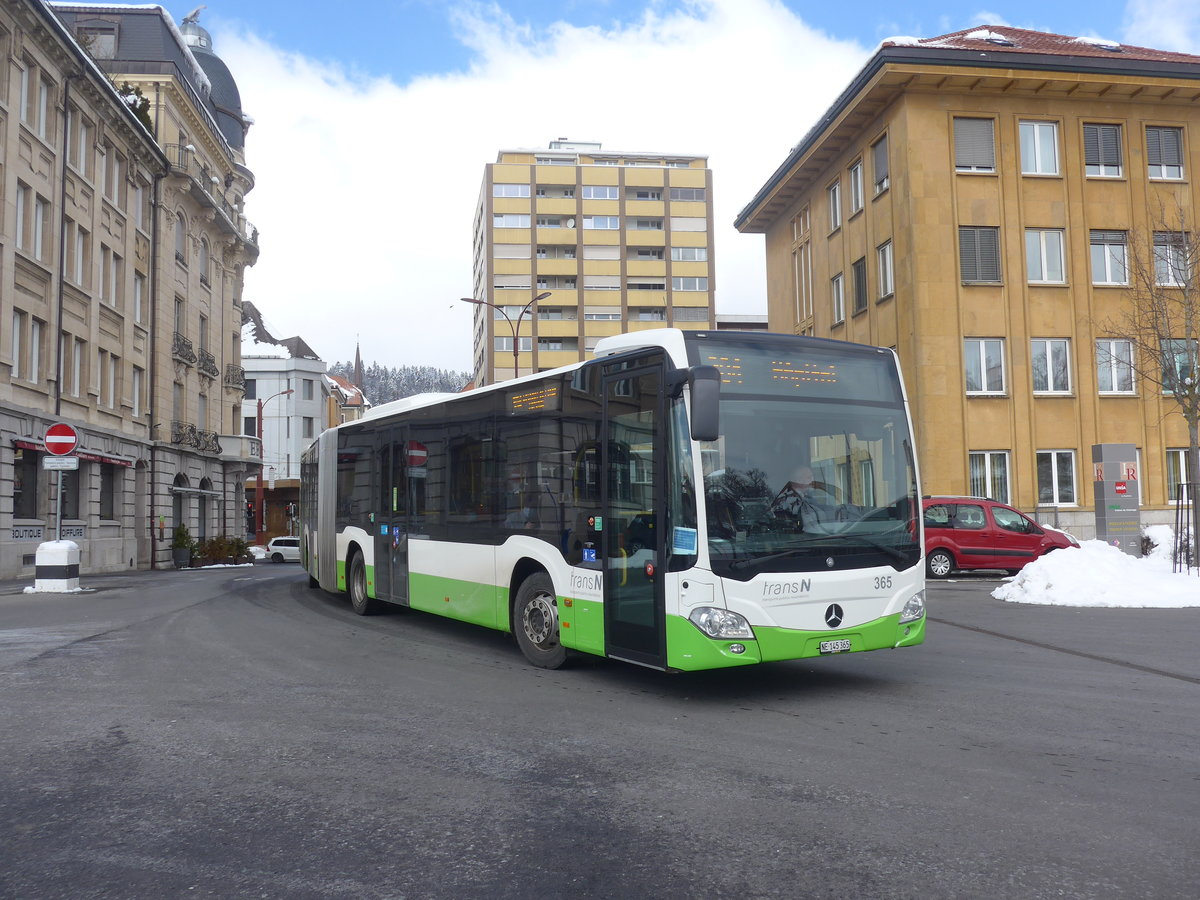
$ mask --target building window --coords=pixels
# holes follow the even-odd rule
[[[314,436],[314,431],[315,421],[314,417],[302,417],[302,437],[306,439],[312,439]]]
[[[529,228],[529,213],[496,213],[492,218],[492,228]]]
[[[63,471],[62,475],[61,488],[61,509],[63,519],[79,520],[80,496],[80,471]]]
[[[706,201],[706,188],[670,188],[669,193],[669,199],[675,201]]]
[[[849,171],[850,193],[850,206],[852,215],[862,210],[864,202],[863,165],[862,160],[858,160],[851,166]]]
[[[99,466],[100,481],[99,490],[99,519],[107,521],[117,520],[116,509],[116,499],[118,494],[119,474],[119,466],[102,462]]]
[[[1182,159],[1182,129],[1174,127],[1152,127],[1146,127],[1146,138],[1148,173],[1150,178],[1179,180],[1183,178]]]
[[[620,226],[619,216],[585,216],[583,219],[583,226],[585,230],[618,230]]]
[[[13,519],[34,519],[38,517],[38,496],[40,465],[40,452],[19,448],[14,450],[13,479]]]
[[[672,290],[677,291],[708,291],[708,277],[676,276],[672,278]]]
[[[987,226],[960,226],[959,231],[961,277],[963,282],[972,283],[999,283],[1001,279],[998,228]]]
[[[1002,503],[1009,503],[1009,468],[1008,461],[1009,455],[1007,451],[971,451],[969,455],[969,469],[970,495],[980,497],[988,497]]]
[[[873,175],[874,194],[877,196],[887,190],[890,182],[889,175],[888,141],[886,135],[872,145]]]
[[[597,199],[614,200],[619,199],[619,191],[617,186],[613,185],[585,185],[582,189],[582,199]]]
[[[142,415],[142,398],[144,371],[141,368],[134,366],[132,370],[131,393],[132,410],[131,415],[136,419]]]
[[[1074,450],[1049,450],[1037,452],[1038,504],[1043,505],[1072,505],[1076,504],[1074,472]]]
[[[302,400],[314,400],[314,395],[315,383],[313,379],[302,379]]]
[[[983,339],[969,338],[964,341],[964,360],[966,380],[966,393],[971,394],[1003,394],[1005,390],[1003,355],[1004,339]]]
[[[85,389],[84,380],[84,368],[87,357],[87,342],[80,338],[75,338],[73,342],[73,354],[71,363],[72,367],[71,375],[70,392],[72,396],[77,397],[81,396]]]
[[[995,171],[995,156],[994,127],[992,119],[954,117],[955,158],[956,172],[979,172],[990,173]]]
[[[29,362],[26,378],[29,382],[36,384],[40,382],[40,370],[44,327],[44,323],[35,317],[31,317],[30,325]]]
[[[1067,339],[1031,339],[1031,354],[1033,390],[1038,393],[1068,393],[1070,388],[1069,343]]]
[[[706,247],[671,247],[671,257],[672,261],[708,261],[708,252]]]
[[[1177,232],[1155,232],[1153,236],[1155,271],[1155,284],[1161,286],[1182,286],[1186,284],[1190,275],[1188,256],[1188,237]]]
[[[1128,283],[1127,264],[1127,233],[1123,231],[1109,231],[1091,230],[1090,235],[1091,264],[1093,285],[1123,285]]]
[[[1100,393],[1115,393],[1130,394],[1134,393],[1133,370],[1133,345],[1131,341],[1123,339],[1101,339],[1096,341],[1096,358],[1098,389]]]
[[[530,186],[527,184],[495,183],[493,186],[493,197],[500,198],[526,198],[530,197]]]
[[[845,316],[844,301],[844,276],[840,273],[831,279],[831,295],[833,324],[838,324],[844,321]]]
[[[256,388],[256,379],[252,378],[244,378],[244,392],[243,397],[247,400],[252,400],[257,399]]]
[[[243,435],[257,436],[257,420],[256,416],[243,416]]]
[[[1025,229],[1028,279],[1030,283],[1064,283],[1063,231],[1054,229]]]
[[[1178,503],[1182,495],[1186,500],[1186,487],[1181,493],[1181,485],[1189,484],[1187,460],[1188,449],[1167,449],[1166,456],[1167,489],[1169,502]]]
[[[134,279],[133,302],[133,315],[134,321],[139,323],[143,321],[143,306],[147,281],[146,276],[139,272],[134,272]]]
[[[1050,122],[1032,122],[1024,121],[1019,123],[1022,174],[1057,175],[1059,171],[1057,148],[1057,124]]]
[[[1084,133],[1085,171],[1088,176],[1105,177],[1120,177],[1122,173],[1122,159],[1121,126],[1112,124],[1092,124],[1084,123]]]
[[[878,298],[882,299],[891,296],[894,292],[893,250],[891,240],[877,247],[877,253],[879,288]]]
[[[829,232],[835,231],[840,227],[841,223],[840,190],[840,182],[835,182],[827,188],[830,225]]]
[[[1200,371],[1200,359],[1197,352],[1198,344],[1195,339],[1165,339],[1160,342],[1160,358],[1162,365],[1162,383],[1163,393],[1174,394],[1176,386],[1188,384],[1188,379],[1194,379]]]
[[[632,220],[629,227],[635,230],[663,230],[663,219],[637,218]]]
[[[512,337],[504,337],[498,336],[494,338],[494,350],[513,352],[513,341]],[[518,347],[519,351],[530,351],[532,348],[532,338],[527,336],[520,336]]]
[[[10,349],[12,362],[10,372],[10,378],[15,379],[22,377],[22,353],[26,314],[21,311],[14,309],[12,317],[11,342]]]
[[[868,290],[867,281],[867,266],[865,257],[855,261],[852,265],[853,309],[854,315],[863,312],[867,309]]]

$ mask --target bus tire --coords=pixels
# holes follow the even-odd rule
[[[348,590],[353,611],[359,615],[374,615],[380,611],[380,605],[378,600],[369,596],[367,590],[365,567],[362,554],[357,552],[351,557],[348,585]]]
[[[566,659],[566,649],[560,642],[557,600],[550,577],[545,572],[538,572],[525,579],[518,589],[513,607],[513,625],[517,642],[523,654],[534,666],[550,669],[556,669],[562,666]]]

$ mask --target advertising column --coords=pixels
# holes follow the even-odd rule
[[[1133,556],[1141,556],[1141,533],[1139,499],[1139,478],[1136,449],[1134,444],[1098,444],[1092,446],[1093,478],[1097,538]]]

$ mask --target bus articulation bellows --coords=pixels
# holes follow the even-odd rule
[[[789,335],[661,329],[603,338],[587,362],[459,394],[424,395],[379,406],[364,418],[324,431],[302,456],[301,557],[313,586],[348,594],[354,611],[368,615],[390,602],[511,632],[531,664],[555,669],[575,650],[676,672],[916,645],[924,641],[925,611],[918,475],[907,402],[892,350]]]

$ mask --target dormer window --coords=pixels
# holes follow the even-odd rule
[[[117,29],[115,23],[94,19],[85,21],[79,24],[76,34],[80,44],[96,59],[110,59],[116,57]]]

